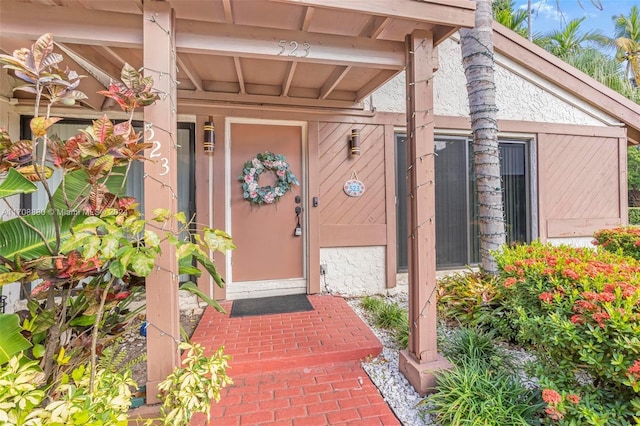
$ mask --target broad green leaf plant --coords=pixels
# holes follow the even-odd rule
[[[128,115],[128,120],[116,124],[105,115],[66,141],[51,133],[51,127],[61,119],[50,115],[55,104],[72,105],[87,98],[78,88],[82,76],[62,66],[63,57],[54,51],[53,35],[45,34],[29,48],[18,49],[11,55],[0,55],[0,63],[23,83],[14,88],[35,95],[34,117],[30,123],[33,139],[13,141],[5,129],[0,129],[0,198],[15,218],[0,222],[0,286],[19,281],[28,299],[26,311],[20,315],[0,316],[0,324],[11,325],[0,336],[0,365],[6,364],[14,355],[36,363],[41,371],[39,390],[43,390],[50,399],[62,394],[75,381],[74,389],[83,385],[87,395],[99,396],[96,384],[104,380],[96,367],[101,348],[108,346],[140,312],[130,309],[130,304],[140,285],[153,269],[162,244],[167,241],[177,247],[178,273],[199,277],[204,269],[221,287],[224,283],[208,253],[225,252],[234,248],[230,236],[222,231],[205,227],[200,234],[193,234],[194,223],[182,213],[159,209],[146,219],[138,212],[136,200],[123,194],[131,162],[146,160],[144,150],[152,145],[132,125],[134,111],[154,103],[159,97],[153,89],[153,80],[127,64],[122,68],[121,82],[112,82],[108,89],[99,93],[114,100]],[[40,184],[48,203],[46,210],[29,215],[22,215],[6,200],[13,195],[34,193]],[[63,177],[57,188],[49,181],[55,170]],[[176,224],[176,232],[165,231],[168,223]],[[207,302],[222,311],[216,301],[206,298]],[[186,285],[187,290],[197,291],[196,285]],[[82,380],[75,377],[82,368]]]

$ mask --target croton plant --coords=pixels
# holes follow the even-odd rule
[[[0,365],[4,364],[15,354],[20,353],[38,362],[44,374],[42,380],[52,393],[68,372],[90,360],[94,366],[100,351],[122,332],[138,313],[130,304],[144,278],[152,271],[163,240],[177,246],[179,273],[199,276],[203,267],[221,287],[223,282],[208,254],[213,251],[224,251],[234,248],[231,238],[222,231],[206,228],[199,234],[189,233],[193,223],[182,213],[157,210],[154,217],[143,218],[137,209],[136,200],[123,194],[131,162],[145,160],[145,149],[151,146],[132,125],[134,111],[153,103],[159,98],[153,89],[153,80],[127,64],[122,70],[121,81],[111,83],[108,89],[99,93],[114,100],[128,115],[128,120],[116,123],[104,115],[69,139],[64,140],[51,133],[51,127],[61,119],[50,115],[55,104],[71,105],[87,97],[77,89],[82,76],[62,66],[63,57],[54,51],[54,40],[50,33],[38,39],[32,47],[15,50],[12,55],[0,55],[0,61],[22,84],[14,88],[35,95],[34,117],[30,122],[32,140],[12,140],[5,129],[0,130],[0,197],[13,218],[0,222],[0,286],[19,281],[27,298],[27,309],[17,314],[0,315]],[[48,204],[45,209],[24,215],[8,202],[7,197],[35,192],[39,187],[45,193]],[[181,287],[192,291],[219,308],[217,304],[199,292],[192,282]],[[62,182],[56,186],[50,181],[56,171]],[[170,221],[177,226],[163,226]],[[178,228],[176,233],[165,229]]]

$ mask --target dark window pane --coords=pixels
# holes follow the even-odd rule
[[[407,162],[406,158],[407,154],[407,148],[406,144],[407,138],[405,135],[396,135],[396,145],[395,149],[396,159],[396,199],[397,249],[397,267],[399,271],[406,271],[408,266],[407,214],[407,181],[406,176]]]
[[[467,177],[466,140],[436,140],[435,145],[436,155],[435,159],[436,205],[436,263],[438,268],[443,268],[463,266],[467,263]]]
[[[526,145],[519,143],[500,143],[501,171],[503,190],[503,196],[505,211],[507,242],[526,242],[528,238],[527,203],[527,181],[526,158]]]

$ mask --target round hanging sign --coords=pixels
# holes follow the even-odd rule
[[[351,197],[360,197],[365,191],[365,187],[364,183],[359,180],[356,175],[355,170],[352,174],[351,179],[346,181],[343,188],[346,194]]]

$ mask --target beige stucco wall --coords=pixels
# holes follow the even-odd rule
[[[498,119],[600,126],[615,122],[613,118],[590,106],[569,93],[555,86],[503,56],[496,53],[496,102],[499,110]],[[462,68],[460,46],[454,39],[449,39],[438,46],[440,66],[434,77],[434,111],[436,115],[449,116],[468,116],[468,104],[464,72]],[[404,72],[390,81],[373,94],[368,102],[379,111],[405,112],[405,77]]]

